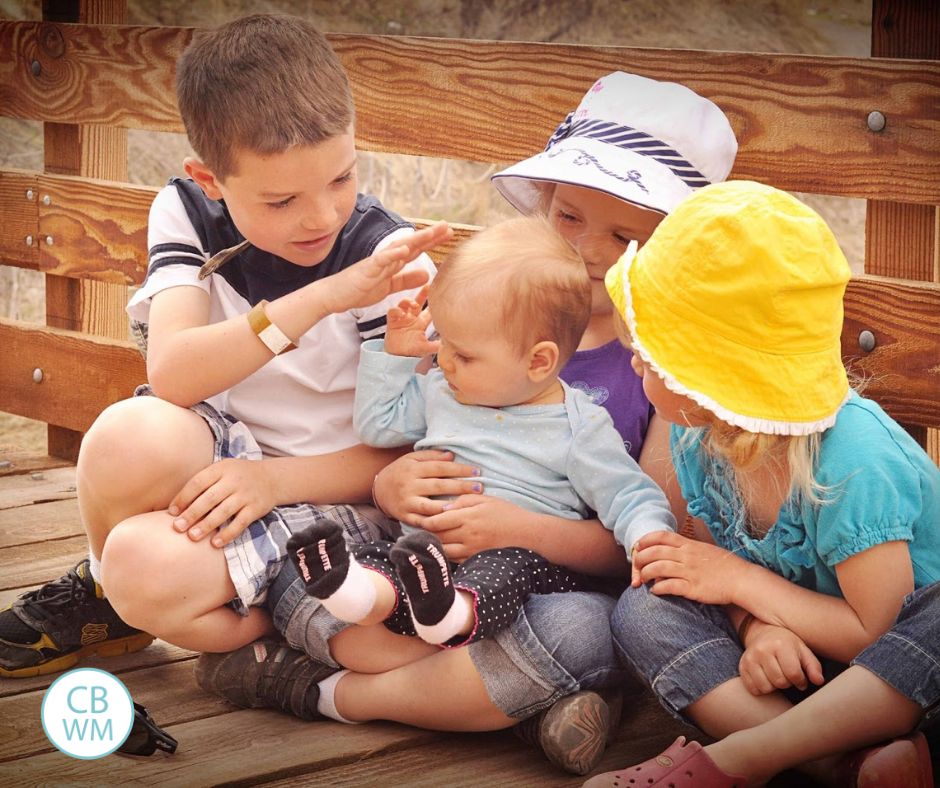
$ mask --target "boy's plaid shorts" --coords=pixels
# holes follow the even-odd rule
[[[266,515],[250,524],[238,537],[223,548],[230,576],[237,592],[230,604],[240,614],[247,615],[249,606],[261,604],[265,598],[269,584],[277,575],[287,557],[286,542],[292,534],[303,530],[316,521],[327,518],[332,519],[344,527],[347,540],[351,545],[388,537],[398,525],[387,519],[374,507],[366,505],[316,505],[305,503],[277,506]],[[246,425],[204,401],[189,408],[205,420],[215,438],[213,462],[228,458],[262,460],[262,452]],[[150,387],[145,385],[135,390],[135,396],[152,395]]]

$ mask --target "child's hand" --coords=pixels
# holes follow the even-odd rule
[[[474,485],[480,483],[470,479],[480,474],[479,469],[454,462],[454,453],[428,449],[405,454],[382,469],[376,477],[373,489],[376,504],[389,516],[411,525],[423,526],[423,518],[440,513],[447,502],[434,496],[454,496],[474,492]]]
[[[444,512],[422,520],[420,525],[437,536],[444,545],[447,557],[452,561],[461,562],[475,554],[487,550],[514,546],[512,532],[506,530],[505,523],[518,521],[519,507],[505,500],[481,494],[460,495],[456,500],[443,502]]]
[[[633,559],[633,578],[639,571],[639,583],[652,583],[651,591],[658,595],[676,595],[707,604],[730,604],[737,601],[737,591],[749,563],[718,546],[684,537],[671,531],[660,531],[645,535],[637,541]]]
[[[642,583],[640,569],[636,560],[636,556],[640,543],[643,540],[638,539],[633,546],[629,556],[631,573],[631,587],[639,587]],[[656,532],[651,532],[650,536],[660,533],[672,533],[668,531]]]
[[[173,528],[181,533],[187,533],[190,539],[197,542],[217,529],[211,540],[214,547],[221,547],[233,540],[254,521],[271,511],[276,503],[265,462],[240,459],[224,459],[209,466],[192,477],[170,503],[169,512],[174,517]]]
[[[431,319],[429,309],[421,309],[427,299],[429,286],[425,285],[413,299],[404,299],[396,306],[391,307],[388,312],[384,348],[387,353],[398,356],[422,357],[436,353],[441,343],[427,339],[426,332]]]
[[[452,235],[452,230],[446,222],[441,221],[398,240],[367,258],[329,277],[324,283],[324,304],[331,313],[340,313],[352,308],[369,306],[380,301],[392,293],[420,286],[428,280],[428,272],[421,270],[401,271],[405,266],[421,254],[437,246]]]
[[[818,686],[825,682],[820,661],[799,637],[786,628],[773,625],[755,619],[747,629],[745,649],[739,663],[740,675],[748,691],[754,695],[764,695],[793,686],[802,691],[807,689],[810,682]]]

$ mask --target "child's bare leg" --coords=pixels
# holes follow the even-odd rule
[[[736,677],[721,684],[687,707],[684,712],[697,726],[711,736],[719,739],[745,728],[752,728],[776,717],[792,708],[792,704],[783,695],[776,693],[755,696],[749,692],[740,678]]]
[[[205,540],[195,542],[173,530],[171,517],[166,512],[150,512],[129,518],[113,529],[105,545],[101,562],[102,581],[113,607],[127,623],[182,647],[206,651],[225,651],[237,648],[274,631],[267,614],[262,608],[253,608],[246,618],[225,605],[236,596],[223,552]]]
[[[287,543],[287,550],[306,586],[307,593],[320,600],[327,610],[340,620],[366,626],[384,621],[395,608],[397,597],[394,585],[382,574],[362,566],[347,549],[343,528],[332,520],[320,520],[301,532],[290,537]]]
[[[433,655],[385,673],[373,675],[346,673],[335,686],[334,703],[338,713],[350,721],[391,720],[435,730],[472,731],[496,730],[510,727],[519,721],[506,715],[492,703],[466,648],[439,650]]]
[[[100,559],[106,538],[115,525],[134,515],[164,509],[190,478],[212,462],[213,450],[212,434],[202,418],[193,412],[153,397],[138,397],[111,405],[97,419],[83,440],[77,466],[77,489],[79,506],[93,556]]]
[[[837,754],[908,733],[922,717],[922,708],[861,666],[852,666],[804,700],[784,713],[760,725],[734,733],[706,748],[713,760],[726,772],[746,775],[750,780],[761,782],[786,769],[817,759]]]
[[[393,633],[382,624],[377,625],[348,627],[331,638],[329,642],[331,656],[343,667],[359,673],[380,673],[394,669],[439,652],[439,648],[425,642],[419,638]]]

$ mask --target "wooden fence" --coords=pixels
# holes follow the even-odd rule
[[[854,278],[847,291],[843,352],[852,369],[871,380],[865,394],[876,399],[940,458],[940,274],[937,212],[940,196],[940,8],[929,1],[874,0],[873,58],[858,58],[626,48],[358,35],[329,35],[351,78],[357,109],[357,138],[360,149],[489,162],[508,162],[538,151],[559,119],[575,106],[596,76],[618,69],[684,84],[715,101],[729,116],[741,148],[731,177],[763,181],[788,190],[867,199],[865,275]],[[127,395],[146,377],[143,362],[128,337],[123,309],[128,285],[140,283],[146,270],[146,215],[155,190],[127,184],[127,128],[182,132],[173,91],[174,64],[192,36],[191,28],[124,26],[125,4],[120,0],[44,3],[45,21],[0,21],[0,116],[43,121],[45,149],[43,171],[0,169],[0,263],[44,272],[46,283],[46,324],[0,320],[0,410],[49,423],[49,455],[74,459],[81,436],[104,406]],[[866,351],[858,339],[871,331],[875,348]],[[474,230],[462,226],[458,238]]]

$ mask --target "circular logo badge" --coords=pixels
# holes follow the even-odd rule
[[[96,668],[81,668],[66,672],[52,683],[44,695],[41,708],[41,721],[46,736],[55,747],[65,754],[78,759],[97,759],[114,752],[129,736],[134,720],[134,709],[131,696],[124,684],[114,675]]]

